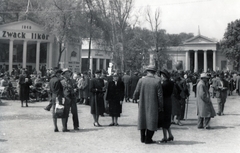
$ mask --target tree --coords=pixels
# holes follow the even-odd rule
[[[237,69],[240,70],[239,64],[240,60],[240,19],[239,21],[238,19],[233,22],[229,23],[228,24],[226,31],[225,31],[223,40],[220,41],[220,49],[221,51],[226,57],[229,61],[233,61],[234,66],[239,68]]]
[[[153,40],[155,48],[153,51],[155,55],[156,58],[153,60],[155,60],[155,64],[159,70],[160,69],[161,69],[163,65],[167,62],[168,58],[168,56],[166,53],[162,52],[167,49],[167,46],[168,38],[166,34],[166,30],[164,30],[160,29],[161,22],[160,17],[161,13],[159,8],[156,9],[154,14],[152,17],[152,12],[150,7],[148,6],[147,5],[146,12],[146,19],[149,23],[151,27],[153,38]]]
[[[76,1],[74,0],[66,0],[68,1],[62,0],[47,0],[49,1],[45,1],[45,6],[44,8],[39,15],[41,18],[44,24],[45,29],[55,36],[58,44],[59,49],[58,64],[58,68],[59,66],[62,54],[65,50],[66,46],[65,46],[68,41],[71,40],[75,40],[75,42],[79,41],[79,39],[72,39],[74,38],[78,38],[78,33],[72,32],[74,31],[73,27],[75,22],[75,16],[74,12],[76,11]]]
[[[121,61],[120,66],[116,65],[121,69],[119,70],[124,71],[125,69],[124,50],[125,52],[125,31],[128,26],[127,20],[129,19],[132,8],[133,7],[132,0],[110,0],[111,11],[111,15],[113,34],[113,46],[117,46],[115,49],[114,53],[115,58],[117,58],[116,53],[120,56],[117,57],[121,59],[117,59]],[[120,54],[118,53],[116,52],[120,52]]]

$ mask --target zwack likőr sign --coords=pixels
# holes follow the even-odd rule
[[[48,34],[40,33],[34,33],[18,32],[4,31],[0,31],[0,36],[3,38],[11,38],[26,39],[41,40],[49,40],[49,36]]]

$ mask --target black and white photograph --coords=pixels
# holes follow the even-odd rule
[[[0,0],[0,153],[145,153],[149,152],[154,153],[160,152],[167,153],[239,153],[240,147],[240,19],[240,0],[88,0]]]

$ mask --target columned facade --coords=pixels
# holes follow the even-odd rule
[[[0,39],[1,51],[0,66],[6,66],[6,71],[11,74],[15,68],[27,68],[29,71],[35,68],[37,72],[40,71],[40,67],[44,65],[49,66],[53,66],[52,53],[52,49],[54,41],[54,37],[50,35],[45,31],[43,27],[29,20],[22,21],[14,22],[8,24],[0,25]],[[44,47],[48,44],[51,44],[46,47]],[[7,55],[9,57],[4,57]]]
[[[234,68],[231,64],[222,53],[217,50],[217,45],[216,47],[217,42],[206,37],[201,35],[199,35],[187,40],[180,46],[169,47],[167,51],[166,49],[167,54],[170,54],[170,58],[168,62],[169,63],[165,66],[167,70],[181,70],[185,71],[189,70],[192,72],[200,72],[198,73],[205,72],[221,70],[230,70]],[[150,64],[152,63],[153,59],[153,54],[150,53]],[[181,66],[178,65],[180,64]]]

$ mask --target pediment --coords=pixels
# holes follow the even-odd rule
[[[184,44],[191,44],[194,43],[192,44],[199,43],[217,43],[215,41],[208,38],[204,36],[200,35],[199,35],[197,36],[196,36],[185,41]]]
[[[32,31],[43,32],[44,30],[45,29],[41,26],[29,20],[26,20],[22,21],[12,22],[8,24],[0,25],[0,30],[4,30],[19,31]]]

